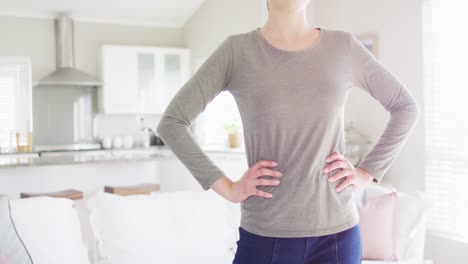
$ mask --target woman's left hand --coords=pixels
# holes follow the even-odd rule
[[[329,163],[326,167],[325,165],[323,172],[328,173],[336,169],[341,169],[341,171],[329,177],[328,181],[333,182],[344,177],[345,179],[335,190],[339,192],[351,185],[358,188],[363,188],[368,185],[372,181],[374,177],[370,174],[364,170],[358,167],[354,167],[350,161],[338,152],[334,152],[326,158],[326,162]]]

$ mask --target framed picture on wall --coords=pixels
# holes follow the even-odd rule
[[[378,49],[379,47],[378,34],[373,32],[370,32],[366,33],[359,33],[355,34],[358,40],[377,58],[378,58]]]

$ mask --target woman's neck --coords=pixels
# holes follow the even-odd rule
[[[275,10],[270,9],[268,18],[266,22],[261,29],[262,33],[270,36],[275,39],[295,39],[305,34],[310,31],[312,27],[309,23],[307,19],[306,10],[291,11]]]

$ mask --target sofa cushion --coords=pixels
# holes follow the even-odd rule
[[[74,206],[73,201],[63,198],[41,197],[23,199],[11,200],[11,215],[18,232],[30,254],[34,264],[89,264],[86,247],[83,245],[79,221]]]
[[[107,193],[97,193],[87,200],[87,206],[91,212],[90,220],[94,234],[98,241],[99,247],[99,254],[104,262],[111,264],[144,263],[210,263],[208,261],[217,259],[221,261],[212,263],[229,263],[225,260],[232,260],[232,249],[236,229],[231,228],[226,218],[229,210],[224,201],[219,195],[211,191],[179,191],[177,192],[158,192],[148,195],[121,196]]]
[[[363,200],[365,201],[370,200],[374,198],[376,198],[385,194],[388,194],[392,192],[398,192],[396,188],[391,185],[386,185],[374,183],[370,183],[366,188],[364,188],[363,196]]]
[[[6,195],[0,195],[0,264],[11,263],[19,263],[23,264],[32,263],[31,259],[28,252],[20,238],[12,221],[10,211],[11,213],[10,207],[9,200]]]
[[[398,260],[424,260],[424,250],[426,227],[426,218],[425,216],[430,205],[426,200],[424,194],[420,192],[409,193],[397,192],[397,202],[395,216],[394,235],[396,251],[396,256]]]

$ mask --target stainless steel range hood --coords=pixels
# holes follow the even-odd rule
[[[57,70],[48,75],[37,82],[37,85],[58,86],[101,86],[102,82],[97,78],[75,68],[74,61],[74,42],[73,21],[68,15],[60,15],[55,21],[56,50]]]

